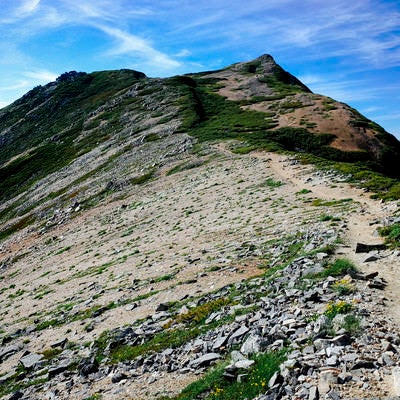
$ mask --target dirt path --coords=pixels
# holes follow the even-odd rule
[[[351,259],[362,272],[369,273],[378,271],[380,276],[386,280],[388,285],[382,296],[387,299],[388,309],[388,315],[396,324],[400,326],[400,285],[397,272],[400,268],[400,257],[395,252],[389,251],[355,254],[356,243],[377,244],[383,243],[382,239],[377,233],[377,226],[384,218],[393,214],[397,207],[396,203],[384,203],[379,200],[372,199],[360,189],[355,188],[345,183],[332,185],[330,180],[324,180],[321,176],[310,179],[313,168],[288,162],[288,157],[273,153],[254,153],[258,157],[268,157],[270,161],[269,165],[276,175],[296,186],[298,190],[305,189],[311,190],[316,196],[324,200],[338,200],[350,197],[360,204],[359,211],[348,215],[347,229],[344,235],[344,243],[337,249],[337,255]],[[379,259],[369,262],[364,261],[371,255],[376,255]]]

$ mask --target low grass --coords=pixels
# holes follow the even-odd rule
[[[255,362],[240,383],[236,381],[232,382],[223,376],[225,367],[227,363],[221,363],[206,373],[203,377],[187,386],[180,394],[172,398],[166,397],[159,398],[159,400],[165,400],[169,399],[178,400],[191,400],[195,399],[214,400],[239,400],[252,399],[259,395],[267,390],[269,380],[275,372],[279,370],[279,366],[285,359],[285,351],[278,352],[262,353],[253,358]]]
[[[342,258],[338,258],[334,262],[327,265],[322,272],[316,273],[311,276],[307,276],[307,278],[317,279],[321,279],[329,277],[329,276],[334,277],[338,277],[343,276],[347,274],[352,271],[357,271],[355,266],[350,260]]]
[[[326,201],[321,199],[317,199],[313,200],[311,204],[318,207],[321,206],[327,206],[327,207],[343,205],[343,204],[350,203],[354,200],[350,198],[346,198],[344,199],[336,200],[332,200]]]
[[[385,243],[389,245],[390,247],[395,248],[399,248],[400,246],[400,223],[395,223],[393,224],[379,229],[379,234],[385,238]]]

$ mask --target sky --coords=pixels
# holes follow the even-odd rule
[[[252,60],[263,54],[271,54],[279,65],[297,77],[314,92],[326,95],[350,105],[400,139],[400,0],[196,0],[0,0],[0,108],[9,104],[34,87],[55,80],[61,73],[72,70],[88,72],[103,70],[127,68],[143,71],[148,77],[165,77],[180,74],[218,69],[237,62]]]

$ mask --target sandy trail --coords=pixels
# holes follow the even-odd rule
[[[393,214],[397,207],[396,203],[384,203],[379,200],[372,199],[362,190],[343,183],[332,185],[331,182],[320,179],[309,179],[312,168],[307,166],[292,164],[288,162],[287,157],[273,153],[256,153],[256,157],[268,157],[270,161],[270,166],[276,175],[300,189],[309,189],[318,197],[324,200],[336,200],[351,198],[361,205],[357,213],[348,214],[347,229],[343,237],[344,243],[337,250],[337,255],[351,260],[364,273],[379,271],[379,276],[385,279],[389,285],[381,296],[389,301],[388,315],[396,324],[400,326],[400,285],[397,277],[400,266],[400,258],[395,252],[389,251],[355,254],[356,243],[375,244],[380,244],[384,242],[377,232],[377,226],[384,218]],[[379,256],[378,260],[371,262],[364,261],[372,254]]]

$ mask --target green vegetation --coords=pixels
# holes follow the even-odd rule
[[[375,163],[369,161],[365,162],[360,162],[356,161],[352,163],[348,162],[336,162],[309,154],[298,154],[299,159],[304,163],[311,163],[323,170],[331,171],[333,170],[347,177],[346,181],[358,187],[364,188],[368,192],[372,192],[371,198],[378,198],[389,201],[393,200],[400,199],[400,183],[399,179],[389,177],[397,172],[394,169],[386,172],[390,175],[388,176],[382,173],[382,167],[380,167]]]
[[[312,201],[312,205],[315,206],[334,206],[341,205],[347,203],[349,203],[353,201],[354,200],[350,198],[346,198],[344,199],[328,201],[325,201],[321,199],[316,199]]]
[[[393,224],[379,229],[379,232],[381,236],[385,237],[385,243],[389,245],[394,248],[399,248],[400,246],[400,223],[395,223]]]
[[[3,109],[0,115],[0,130],[6,129],[19,121],[23,121],[13,132],[13,141],[0,148],[0,191],[2,200],[10,199],[14,195],[23,191],[39,179],[67,164],[79,155],[89,151],[100,143],[110,138],[110,126],[119,124],[119,117],[120,109],[116,108],[108,117],[105,112],[100,117],[106,121],[105,128],[90,130],[80,140],[76,140],[80,134],[85,128],[83,123],[87,115],[121,90],[144,78],[143,74],[134,71],[123,70],[119,71],[107,71],[88,74],[84,73],[71,73],[60,76],[50,99],[47,93],[51,84],[33,89],[10,107]],[[14,157],[11,162],[5,163]],[[35,108],[35,112],[30,112]]]
[[[325,310],[324,315],[326,315],[328,318],[332,320],[336,315],[341,314],[348,314],[349,312],[353,310],[353,305],[343,300],[338,300],[340,301],[332,302],[328,303]]]
[[[226,363],[221,363],[217,366],[208,372],[199,380],[189,385],[178,395],[172,398],[174,400],[190,400],[194,399],[215,400],[240,400],[251,399],[266,391],[269,380],[275,372],[279,369],[279,365],[285,360],[285,351],[260,354],[254,358],[255,363],[241,382],[232,382],[226,379],[223,375]],[[169,398],[164,397],[160,399],[165,400]]]
[[[355,288],[353,284],[351,283],[349,279],[345,278],[341,279],[342,280],[337,281],[333,284],[332,285],[332,289],[338,293],[338,295],[347,295],[353,292],[354,292]]]
[[[351,335],[355,336],[361,333],[361,319],[357,316],[353,314],[349,314],[344,316],[344,323],[342,324],[342,328],[346,330]]]
[[[269,178],[265,181],[264,185],[272,188],[276,188],[279,187],[283,185],[283,182],[275,180],[273,178]]]
[[[328,276],[337,277],[342,276],[347,274],[352,271],[355,272],[356,268],[351,261],[347,259],[343,259],[339,258],[332,263],[327,265],[322,272],[306,277],[309,278],[320,279],[330,277]]]

